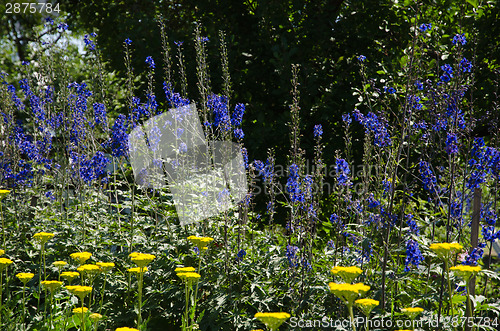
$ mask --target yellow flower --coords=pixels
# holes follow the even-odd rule
[[[92,287],[88,286],[66,286],[66,290],[67,289],[73,294],[77,296],[83,301],[86,295],[91,293],[92,291]]]
[[[481,267],[479,266],[459,265],[452,267],[449,269],[454,272],[457,276],[466,281],[468,281],[471,276],[475,275],[481,271]]]
[[[331,282],[329,285],[330,291],[338,297],[347,305],[352,305],[354,301],[358,296],[358,295],[362,295],[369,291],[370,286],[362,284],[364,283],[350,284],[346,283],[340,284]]]
[[[213,238],[209,237],[205,237],[189,236],[187,239],[197,246],[199,250],[206,250],[209,243],[214,240]]]
[[[379,301],[367,298],[363,298],[365,299],[359,299],[355,301],[355,303],[362,312],[368,317],[373,309],[379,305]]]
[[[0,190],[0,200],[1,200],[7,195],[10,193],[10,190]]]
[[[463,246],[457,243],[432,243],[429,248],[435,252],[438,256],[439,258],[444,259],[448,259],[452,253],[453,254],[456,250],[456,252],[460,251],[463,247]]]
[[[88,312],[88,308],[86,307],[77,307],[79,308],[75,308],[71,311],[75,314],[80,314],[80,315],[84,314]]]
[[[141,268],[139,267],[136,267],[128,269],[128,272],[135,274],[138,274],[147,272],[148,268],[146,267]]]
[[[403,308],[401,311],[406,315],[412,320],[416,318],[418,315],[424,311],[424,309],[419,307],[411,307],[407,308]]]
[[[63,282],[59,281],[50,281],[44,280],[46,281],[42,281],[41,284],[52,293],[57,290],[62,286]]]
[[[36,240],[42,245],[55,236],[53,233],[41,232],[37,233],[32,237]]]
[[[5,253],[6,252],[2,249],[0,249],[0,256],[4,255]]]
[[[32,273],[19,273],[15,275],[25,286],[26,284],[26,283],[34,277],[34,274]]]
[[[86,262],[92,255],[92,253],[86,252],[76,252],[78,253],[73,253],[69,256],[78,262],[80,264],[82,264]]]
[[[61,268],[67,265],[67,262],[63,261],[57,261],[53,262],[53,265],[59,268]]]
[[[197,270],[193,267],[179,267],[175,269],[175,272],[178,273],[195,272]]]
[[[86,274],[93,275],[97,274],[100,270],[99,266],[91,264],[86,264],[77,268],[77,271],[83,274]]]
[[[62,272],[60,276],[64,279],[66,279],[71,285],[71,283],[74,279],[80,275],[78,272],[72,271],[65,271],[67,272]]]
[[[121,327],[119,328],[118,328],[114,331],[139,331],[138,329],[125,327]]]
[[[336,266],[331,269],[331,273],[336,276],[340,276],[343,280],[346,283],[350,283],[358,276],[362,273],[361,269],[355,266],[348,267]]]
[[[261,313],[263,312],[259,312],[254,315],[255,318],[259,320],[266,325],[269,329],[273,330],[277,330],[283,322],[287,320],[291,315],[287,313],[283,312],[269,312]]]
[[[195,272],[179,272],[181,273],[177,273],[177,275],[180,279],[189,283],[190,284],[196,281],[202,276]]]
[[[96,313],[92,313],[89,317],[90,320],[95,323],[102,319],[104,317],[100,314]]]
[[[101,271],[105,272],[110,271],[114,266],[115,268],[115,264],[111,262],[97,262],[96,264],[101,270]]]
[[[7,258],[0,258],[0,272],[1,272],[9,265],[13,263],[13,261]]]
[[[155,256],[151,254],[147,254],[134,252],[129,255],[129,256],[134,263],[136,263],[137,266],[142,268],[146,266],[152,261],[154,260]]]

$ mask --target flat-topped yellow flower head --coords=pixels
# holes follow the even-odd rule
[[[77,268],[77,271],[83,274],[89,275],[93,276],[100,272],[100,270],[99,266],[91,264],[86,264]]]
[[[193,284],[193,283],[198,281],[201,277],[202,276],[195,272],[181,272],[177,273],[177,275],[181,280],[188,283],[189,284]]]
[[[336,266],[331,269],[331,273],[336,276],[340,276],[345,283],[352,283],[353,280],[362,273],[361,269],[355,266],[345,267],[340,266]]]
[[[56,280],[50,281],[46,280],[41,282],[42,286],[47,289],[52,293],[56,291],[62,286],[63,282],[59,281],[54,281]]]
[[[10,190],[6,190],[2,189],[0,191],[0,201],[6,196],[10,193]]]
[[[214,239],[210,237],[205,237],[189,236],[187,239],[197,246],[200,251],[202,250],[206,250],[208,247],[209,243],[213,241]]]
[[[104,317],[100,314],[96,313],[93,313],[89,315],[89,319],[94,323],[96,323],[102,319]]]
[[[66,289],[72,293],[73,294],[77,296],[83,301],[86,296],[92,292],[92,287],[88,286],[66,286]]]
[[[56,261],[52,263],[54,264],[53,265],[60,269],[67,265],[67,262],[63,261]]]
[[[148,268],[146,267],[141,268],[139,267],[133,267],[135,268],[130,268],[129,267],[128,272],[132,273],[136,275],[138,275],[142,273],[145,274],[143,273],[147,272]]]
[[[439,258],[444,260],[448,260],[451,255],[462,250],[463,246],[457,243],[433,243],[428,247],[432,250],[437,254]]]
[[[71,283],[77,276],[78,278],[80,274],[79,272],[71,271],[66,271],[61,273],[60,277],[66,280],[71,284]]]
[[[77,307],[72,310],[73,314],[80,314],[78,315],[86,314],[88,312],[88,308],[86,307]]]
[[[84,264],[92,255],[92,253],[88,252],[77,252],[71,254],[70,257],[77,261],[80,264]]]
[[[118,328],[114,331],[139,331],[138,329],[126,327],[121,327],[119,328]]]
[[[33,235],[33,238],[42,245],[44,245],[48,240],[52,239],[55,235],[56,234],[44,232],[40,232]]]
[[[475,275],[481,271],[481,267],[479,266],[459,265],[452,267],[449,269],[454,272],[457,276],[466,281],[468,281],[471,277]]]
[[[179,267],[175,269],[175,272],[178,273],[195,272],[197,270],[193,267]]]
[[[32,273],[19,273],[15,275],[24,285],[34,277],[34,274]]]
[[[263,323],[271,330],[276,330],[280,327],[282,323],[286,321],[291,315],[285,312],[259,312],[254,315],[254,317]]]
[[[373,309],[379,305],[379,301],[372,299],[366,298],[362,298],[364,299],[359,299],[355,301],[356,306],[368,317]]]
[[[96,265],[100,268],[102,272],[106,272],[110,271],[114,266],[115,268],[115,264],[111,262],[97,262]]]
[[[129,256],[134,263],[139,267],[142,268],[146,266],[155,259],[155,255],[134,252],[129,255]]]
[[[4,255],[5,253],[6,252],[2,249],[0,249],[0,256]]]
[[[411,307],[407,308],[403,308],[401,311],[406,315],[412,320],[416,318],[418,315],[424,311],[424,309],[419,307]]]
[[[0,272],[1,272],[10,265],[13,264],[13,261],[7,258],[0,258]]]
[[[356,299],[359,295],[363,295],[370,290],[370,286],[366,285],[362,283],[352,284],[345,283],[339,284],[331,282],[329,285],[330,291],[338,297],[347,305],[352,305]]]

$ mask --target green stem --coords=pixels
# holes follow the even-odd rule
[[[356,327],[355,327],[353,311],[352,302],[351,304],[347,304],[348,309],[351,322],[351,323],[353,330],[354,331],[356,331]]]
[[[4,270],[0,271],[0,330],[2,327],[2,317],[3,313],[2,299],[3,281],[3,271]]]
[[[186,304],[184,317],[183,320],[183,331],[187,330],[188,322],[188,314],[189,296],[189,289],[187,279],[185,282],[185,300]]]
[[[100,314],[102,310],[104,294],[106,283],[107,278],[107,274],[105,274],[104,278],[103,287],[101,291],[101,297],[99,310],[99,314]]]
[[[141,330],[142,318],[141,314],[142,306],[142,292],[143,274],[144,272],[142,267],[140,268],[139,279],[139,283],[138,298],[139,302],[138,313],[138,329]]]
[[[82,301],[81,307],[82,311],[81,312],[81,330],[85,331],[84,314],[84,301],[82,297],[81,303]]]
[[[22,329],[25,330],[25,289],[26,287],[24,283],[23,285],[23,289],[22,294],[23,300],[22,298],[23,305],[22,322],[22,327],[23,325]]]
[[[2,209],[2,204],[0,200],[0,215],[2,223],[2,242],[3,242],[2,246],[4,250],[6,249],[5,238],[5,227],[3,214]]]
[[[452,316],[454,315],[453,311],[452,294],[451,287],[451,283],[449,273],[448,261],[446,259],[445,264],[445,265],[447,276],[448,288],[449,296],[450,314]]]
[[[467,303],[468,315],[473,321],[472,308],[472,303],[470,297],[471,293],[470,282],[470,277],[467,281]],[[475,326],[473,326],[472,330],[475,330]]]
[[[53,309],[54,311],[53,302],[53,295],[51,291],[50,296],[50,305],[51,309],[50,320],[50,330],[53,330]]]

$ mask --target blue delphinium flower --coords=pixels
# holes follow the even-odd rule
[[[392,141],[386,127],[383,122],[379,119],[377,115],[370,111],[367,115],[363,115],[358,109],[353,110],[353,115],[356,121],[357,121],[364,126],[366,131],[372,133],[374,137],[374,145],[381,147],[386,147],[392,145]]]
[[[88,34],[85,34],[84,37],[84,42],[85,46],[89,48],[91,50],[95,50],[95,44],[93,40],[92,40]]]
[[[339,158],[335,160],[335,169],[337,181],[339,185],[346,186],[350,186],[351,184],[350,179],[349,181],[350,170],[349,166],[346,160]]]
[[[469,61],[464,57],[460,62],[459,65],[462,71],[465,72],[471,72],[472,68],[472,63]]]
[[[127,37],[124,41],[125,44],[127,45],[131,45],[132,41],[128,38]]]
[[[185,106],[190,104],[190,100],[186,98],[182,98],[179,93],[174,92],[174,91],[171,84],[169,83],[164,82],[163,84],[163,88],[166,96],[166,98],[170,105],[170,107],[175,108]]]
[[[457,135],[453,133],[449,133],[447,134],[446,145],[446,149],[445,149],[448,154],[454,154],[458,152],[457,137]]]
[[[384,86],[384,92],[386,92],[390,94],[392,94],[396,93],[396,90],[392,87],[390,87]]]
[[[207,107],[213,112],[214,116],[214,126],[220,130],[225,132],[231,129],[231,121],[229,115],[227,104],[227,97],[219,95],[213,94],[208,97],[207,103]]]
[[[322,125],[320,124],[314,126],[314,137],[317,138],[321,138],[321,137],[323,133]]]
[[[115,157],[120,157],[128,155],[128,143],[127,124],[127,120],[124,114],[120,114],[115,121],[112,127],[111,131],[111,135],[109,144],[112,150],[111,154]]]
[[[243,139],[244,137],[244,133],[242,129],[241,128],[237,128],[235,129],[234,130],[234,136],[238,139]]]
[[[424,32],[428,30],[432,29],[432,25],[431,23],[425,24],[427,23],[424,23],[419,26],[419,30],[422,32]]]
[[[349,113],[345,113],[342,115],[342,119],[344,123],[348,126],[351,124],[352,120]]]
[[[364,62],[366,60],[366,56],[362,55],[359,55],[357,59],[359,60],[357,61]]]
[[[430,167],[429,163],[425,161],[421,160],[419,163],[419,171],[423,185],[424,185],[424,189],[428,190],[434,193],[437,193],[437,179]]]
[[[410,214],[408,214],[405,216],[406,220],[406,224],[408,225],[410,229],[409,231],[414,234],[418,236],[420,234],[420,230],[414,219],[414,215]]]
[[[446,65],[441,66],[441,68],[444,72],[442,76],[439,78],[444,82],[449,82],[453,76],[453,68],[448,64],[444,64]]]
[[[238,261],[242,261],[243,259],[246,255],[247,254],[245,250],[243,249],[241,249],[237,254],[237,259]]]
[[[418,90],[422,90],[424,89],[424,85],[423,84],[420,80],[416,80],[415,82],[415,86],[416,86]]]
[[[304,201],[304,197],[303,193],[301,189],[299,174],[299,169],[298,165],[294,164],[291,164],[289,168],[289,174],[286,186],[286,189],[290,196],[290,200],[293,202],[300,202]]]
[[[418,267],[419,265],[424,259],[420,251],[418,243],[414,240],[413,239],[409,239],[406,244],[406,250],[405,267],[404,271],[408,273],[411,269],[411,265]]]
[[[471,252],[468,254],[466,256],[462,264],[465,265],[477,266],[477,261],[482,258],[484,252],[482,248],[483,247],[475,247],[477,248],[472,248]]]
[[[107,114],[105,106],[103,103],[95,103],[93,104],[94,114],[94,121],[96,125],[97,125],[101,124],[103,128],[107,128]],[[93,122],[90,126],[94,127]]]
[[[290,267],[294,268],[298,266],[299,264],[297,253],[299,249],[297,246],[287,245],[286,250],[286,256],[288,260],[289,264]]]
[[[235,127],[240,126],[242,122],[243,117],[245,110],[245,105],[241,103],[240,103],[236,105],[234,110],[232,114],[231,120],[231,124]]]
[[[62,32],[62,31],[66,31],[68,28],[68,24],[65,23],[65,22],[61,22],[63,23],[58,24],[57,28]]]
[[[452,42],[454,45],[458,44],[465,45],[467,42],[465,35],[463,33],[461,34],[456,34],[453,38]]]
[[[152,57],[150,56],[148,56],[145,61],[147,63],[149,68],[154,69],[155,69],[155,63]]]

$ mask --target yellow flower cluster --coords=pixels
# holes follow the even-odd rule
[[[461,250],[462,250],[463,246],[457,243],[432,243],[429,248],[435,252],[438,256],[439,258],[444,259],[448,259],[450,255]]]
[[[88,252],[77,252],[71,254],[70,257],[77,261],[80,264],[82,264],[86,262],[92,255],[92,253]]]
[[[74,295],[78,296],[82,301],[83,303],[83,300],[88,293],[89,295],[92,291],[92,287],[88,286],[83,286],[77,285],[75,286],[66,286],[66,289],[71,293]]]
[[[467,281],[472,276],[480,272],[481,271],[481,267],[479,266],[459,265],[452,267],[449,269],[454,272],[457,276]]]
[[[6,252],[2,249],[0,249],[0,256],[4,255],[5,253]]]
[[[59,281],[50,281],[44,280],[46,281],[42,281],[41,284],[52,293],[57,290],[62,286],[63,282]]]
[[[101,314],[97,313],[92,313],[89,317],[90,320],[95,323],[96,322],[97,322],[103,318],[103,316]]]
[[[10,190],[2,190],[4,189],[0,190],[0,200],[1,200],[7,195],[10,193]]]
[[[75,314],[84,314],[88,312],[88,308],[86,307],[77,307],[79,308],[75,308],[71,311]]]
[[[97,262],[96,265],[100,268],[102,272],[106,272],[110,271],[114,266],[115,268],[115,264],[111,262]]]
[[[330,291],[338,297],[347,305],[352,305],[354,301],[359,295],[363,295],[370,290],[370,286],[366,285],[362,283],[352,284],[345,283],[339,284],[331,282],[329,285]]]
[[[355,303],[362,312],[368,317],[373,309],[379,305],[379,301],[372,299],[366,298],[362,298],[364,299],[359,299],[355,301]]]
[[[197,246],[200,251],[203,250],[207,250],[208,248],[208,244],[214,240],[213,238],[209,237],[205,237],[189,236],[187,239]]]
[[[86,274],[93,275],[97,274],[100,270],[99,266],[91,264],[86,264],[77,268],[77,271],[83,274]]]
[[[13,261],[7,258],[0,258],[0,272],[4,270],[7,266],[13,263]]]
[[[141,267],[136,267],[134,268],[130,268],[129,267],[128,272],[135,274],[138,274],[147,272],[148,268],[147,267],[139,268]]]
[[[41,244],[43,245],[44,244],[49,240],[55,236],[53,233],[41,232],[37,233],[32,237],[36,240]]]
[[[66,279],[71,285],[71,283],[74,279],[80,275],[79,272],[71,271],[65,271],[67,272],[62,272],[60,276],[64,279]]]
[[[175,269],[175,272],[178,273],[195,272],[197,270],[193,267],[179,267]]]
[[[155,259],[155,255],[149,254],[140,253],[136,252],[134,252],[129,255],[129,256],[131,259],[138,267],[143,268],[146,266]]]
[[[61,268],[67,265],[68,264],[64,261],[56,261],[52,263],[54,264],[53,265],[57,267],[57,268]]]
[[[34,274],[32,273],[19,273],[15,275],[25,286],[26,284],[26,283],[34,277]]]
[[[411,319],[415,319],[418,315],[424,311],[424,309],[419,307],[410,307],[408,308],[403,308],[401,311]]]
[[[195,272],[179,272],[181,273],[177,273],[177,275],[180,279],[189,283],[193,283],[199,279],[202,276]]]
[[[331,273],[335,276],[340,276],[346,284],[347,283],[352,283],[353,280],[362,273],[361,269],[355,266],[345,267],[340,266],[336,266],[331,269]]]
[[[277,330],[283,322],[287,320],[291,315],[285,312],[259,312],[254,315],[255,318],[259,320],[263,323],[271,330]]]

